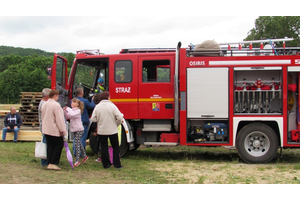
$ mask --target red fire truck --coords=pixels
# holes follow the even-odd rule
[[[120,110],[124,115],[124,122],[122,126],[121,155],[123,155],[129,150],[135,150],[141,145],[172,145],[203,146],[231,146],[236,148],[241,159],[248,163],[268,163],[277,155],[278,149],[289,148],[300,147],[299,96],[300,58],[299,49],[285,47],[285,42],[291,38],[280,39],[252,41],[219,44],[218,49],[202,48],[200,43],[198,50],[192,43],[183,49],[179,41],[177,48],[122,49],[118,54],[108,55],[102,54],[97,50],[86,50],[78,51],[68,78],[67,59],[55,54],[51,78],[51,88],[60,91],[60,102],[62,106],[69,104],[70,100],[75,96],[74,92],[77,87],[85,88],[84,98],[91,97],[91,88],[96,88],[98,78],[102,78],[111,96],[111,100]],[[97,152],[95,136],[89,133],[90,145],[93,151]],[[283,42],[283,48],[277,48],[273,46],[277,42]],[[252,48],[252,43],[261,43],[261,48]],[[244,42],[250,44],[246,48],[241,46]],[[235,49],[233,44],[239,45]]]

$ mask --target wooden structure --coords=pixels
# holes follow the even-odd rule
[[[24,130],[20,129],[18,135],[17,140],[20,141],[41,141],[42,135],[40,131],[38,130]],[[12,141],[14,137],[14,133],[12,132],[7,132],[6,137],[6,141]],[[2,141],[2,129],[0,133],[0,141]]]
[[[41,141],[42,134],[39,130],[39,118],[38,109],[39,103],[42,98],[42,93],[40,92],[21,92],[20,97],[20,103],[22,104],[4,104],[0,105],[0,128],[1,126],[0,135],[0,142],[2,139],[2,130],[4,127],[3,121],[6,114],[10,112],[10,107],[14,107],[16,108],[18,113],[21,115],[23,123],[19,131],[17,140],[20,141]],[[7,132],[6,139],[6,141],[12,141],[14,136],[13,137],[13,132]]]
[[[21,127],[18,134],[17,140],[20,141],[40,141],[41,139],[42,134],[41,133],[39,130],[39,127],[23,126],[21,126]],[[1,116],[0,119],[0,128],[1,126],[0,133],[0,141],[2,141],[2,129],[4,128],[4,124],[3,119],[4,121],[4,116]],[[6,139],[6,141],[12,141],[14,136],[12,135],[15,133],[11,132],[7,132]],[[9,112],[9,111],[10,110],[6,111]]]
[[[41,101],[42,97],[42,93],[40,92],[21,92],[21,96],[20,103],[21,101],[21,106],[19,109],[19,113],[22,117],[23,122],[23,126],[27,126],[38,127],[39,125],[39,117],[38,110],[39,102]]]

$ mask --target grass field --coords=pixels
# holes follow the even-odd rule
[[[6,142],[0,142],[0,183],[5,184],[300,184],[300,150],[296,149],[289,149],[283,150],[283,155],[281,159],[278,153],[278,157],[268,164],[246,164],[240,160],[235,150],[231,150],[221,147],[214,148],[198,147],[186,147],[182,146],[174,147],[155,147],[149,148],[141,147],[137,150],[129,153],[121,159],[124,168],[120,170],[114,168],[104,169],[100,163],[95,162],[96,157],[87,146],[87,153],[90,158],[86,163],[72,170],[66,158],[65,151],[63,150],[60,163],[61,171],[50,171],[40,166],[40,159],[34,158],[34,150],[35,142],[20,142],[16,143]],[[68,143],[71,150],[72,144]]]

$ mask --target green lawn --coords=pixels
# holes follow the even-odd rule
[[[90,158],[86,163],[77,167],[74,172],[67,161],[64,148],[59,166],[61,167],[61,171],[54,171],[48,170],[40,166],[40,159],[34,158],[34,150],[35,142],[20,142],[16,143],[8,142],[0,142],[0,183],[5,184],[279,184],[300,184],[300,150],[296,149],[291,149],[283,150],[283,158],[278,157],[268,164],[246,164],[240,160],[235,150],[229,150],[222,147],[199,147],[187,147],[183,146],[173,147],[154,147],[150,148],[140,147],[137,151],[130,152],[121,159],[122,164],[125,168],[118,170],[114,168],[104,169],[100,163],[95,162],[96,157],[87,146],[87,153]],[[71,150],[73,145],[68,143]]]

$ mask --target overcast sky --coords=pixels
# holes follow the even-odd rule
[[[210,7],[203,7],[201,1],[162,1],[152,0],[151,4],[144,1],[129,0],[129,1],[111,1],[99,4],[99,1],[69,1],[63,5],[62,1],[52,0],[50,5],[42,5],[42,8],[31,7],[27,5],[38,5],[40,1],[28,0],[17,3],[19,11],[15,13],[15,9],[3,9],[0,18],[0,45],[18,47],[39,49],[50,52],[69,52],[76,53],[77,50],[88,49],[97,49],[106,54],[117,53],[123,48],[144,48],[148,47],[171,48],[175,48],[178,42],[181,41],[183,47],[187,47],[190,43],[197,44],[207,40],[214,40],[219,43],[241,41],[247,37],[247,33],[255,26],[255,19],[259,17],[255,13],[251,14],[248,9],[242,8],[227,10],[225,6],[229,6],[228,1],[214,2],[210,5],[212,9],[206,9]],[[14,8],[15,1],[9,4],[5,2],[3,8]],[[28,8],[22,10],[22,6]]]
[[[257,16],[238,16],[234,17],[226,16],[212,16],[208,17],[204,16],[192,17],[177,16],[153,17],[136,17],[128,16],[120,18],[119,16],[101,16],[97,17],[93,16],[83,17],[60,17],[54,16],[50,17],[40,16],[26,16],[10,17],[0,16],[0,45],[9,46],[40,49],[52,52],[70,52],[74,53],[78,50],[85,49],[100,49],[101,52],[107,53],[118,53],[121,48],[151,47],[170,48],[176,47],[177,43],[181,41],[184,48],[191,43],[195,44],[200,43],[206,40],[213,40],[220,42],[242,41],[247,35],[248,31],[254,27],[254,22]]]

